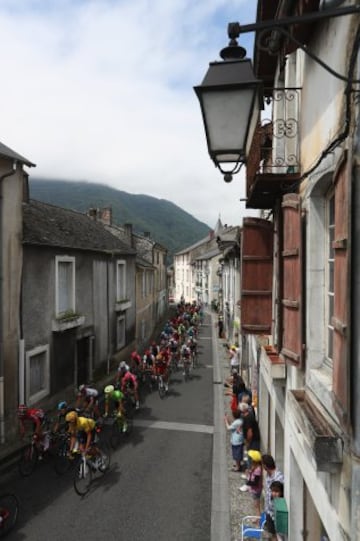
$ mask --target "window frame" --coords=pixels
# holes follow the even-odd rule
[[[48,344],[44,345],[38,346],[26,352],[25,358],[26,362],[26,403],[31,406],[50,394],[50,349]],[[45,353],[44,368],[44,385],[42,389],[33,394],[30,394],[31,374],[31,358],[36,357]]]
[[[116,322],[116,337],[117,349],[119,350],[123,348],[126,344],[126,319],[125,314],[122,314],[117,317]]]
[[[333,247],[333,243],[335,239],[335,191],[333,187],[326,193],[325,214],[325,249],[324,258],[325,266],[324,273],[325,289],[326,293],[325,298],[325,323],[327,331],[325,335],[324,365],[332,370],[333,366],[333,353],[334,335],[334,326],[332,322],[334,316],[335,298],[334,283],[335,261],[335,252]],[[331,283],[331,274],[332,276],[332,292],[330,287]],[[332,203],[332,209],[329,208]],[[332,215],[332,222],[331,219],[331,213]]]
[[[76,305],[75,288],[76,284],[75,275],[75,263],[76,261],[74,256],[61,255],[55,257],[55,309],[56,317],[59,318],[67,312],[71,311],[75,313],[76,309]],[[70,296],[69,294],[70,302],[70,306],[65,310],[60,310],[60,273],[59,268],[62,263],[70,263],[72,266],[71,287]]]
[[[116,263],[116,299],[119,303],[119,301],[127,299],[126,292],[127,292],[126,281],[126,261],[124,260],[117,260]],[[123,282],[120,281],[120,274],[122,274]],[[121,272],[120,268],[122,268]]]

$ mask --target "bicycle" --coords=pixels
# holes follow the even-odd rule
[[[104,443],[100,444],[96,439],[89,450],[89,454],[87,455],[83,452],[76,454],[79,458],[76,467],[74,478],[74,488],[76,493],[81,496],[85,496],[88,492],[92,481],[93,473],[99,472],[99,473],[103,474],[110,468],[110,451]]]
[[[112,419],[111,433],[109,438],[111,447],[116,450],[122,438],[130,435],[132,431],[133,427],[133,419],[127,419],[124,415],[120,416],[114,412]]]
[[[172,372],[176,373],[178,371],[179,367],[179,356],[178,352],[173,352],[171,358],[170,367]]]
[[[190,373],[190,369],[191,359],[189,358],[183,357],[183,371],[184,381],[186,381],[190,379],[191,377]]]
[[[151,393],[153,389],[154,379],[154,377],[152,369],[146,368],[145,368],[143,372],[143,384],[146,389]]]
[[[197,353],[196,349],[195,349],[191,351],[191,361],[192,369],[195,369],[197,366]]]
[[[166,393],[166,387],[163,378],[161,374],[158,374],[157,377],[158,390],[160,398],[161,399],[163,399],[165,397]]]
[[[9,493],[5,493],[0,496],[0,538],[5,536],[11,529],[13,529],[17,521],[19,509],[19,503],[17,497],[13,494]]]
[[[71,461],[69,459],[69,452],[70,436],[67,432],[63,432],[54,435],[57,440],[57,445],[54,458],[54,469],[58,475],[62,475],[66,473],[70,469],[71,465]]]
[[[20,459],[18,465],[19,470],[20,474],[24,477],[30,476],[34,471],[37,465],[38,461],[42,459],[45,454],[49,451],[50,447],[53,443],[50,433],[51,432],[45,431],[40,438],[36,433],[32,434],[30,443],[23,448]],[[48,438],[48,445],[45,449],[45,439]]]

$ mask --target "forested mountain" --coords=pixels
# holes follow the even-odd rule
[[[29,181],[31,198],[65,208],[76,210],[84,213],[90,208],[112,207],[113,223],[119,225],[132,222],[134,232],[141,233],[150,232],[152,238],[168,249],[171,261],[173,254],[205,237],[208,233],[210,228],[173,203],[164,199],[159,199],[146,195],[132,194],[100,184],[94,183],[74,181],[39,179],[31,177]]]

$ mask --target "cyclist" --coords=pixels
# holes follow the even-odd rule
[[[134,396],[135,400],[135,405],[136,409],[139,409],[139,403],[138,382],[136,376],[130,372],[129,366],[123,361],[119,364],[117,380],[120,384],[120,388],[123,393],[130,392]]]
[[[117,411],[117,417],[123,418],[123,432],[126,432],[127,426],[125,415],[125,411],[123,402],[124,400],[124,395],[121,390],[117,389],[112,385],[108,385],[104,388],[105,406],[104,418],[109,415],[109,407],[110,401],[112,401]]]
[[[138,371],[140,367],[141,363],[141,357],[135,348],[135,350],[131,353],[130,360],[130,367],[131,371],[134,367],[134,372]]]
[[[98,393],[97,389],[91,387],[83,384],[79,386],[76,403],[76,409],[81,410],[82,408],[84,412],[89,413],[93,412],[96,418],[100,416],[98,404]]]
[[[165,390],[168,391],[168,382],[169,376],[168,372],[169,356],[166,349],[162,349],[155,358],[155,372],[157,376],[161,375],[165,386]]]
[[[54,433],[61,432],[65,431],[66,427],[66,422],[65,420],[66,414],[71,410],[69,409],[66,401],[60,401],[57,406],[57,410],[55,419],[55,423],[52,429]]]
[[[155,357],[157,356],[160,350],[159,346],[155,343],[157,342],[152,342],[151,347],[151,352],[154,356]]]
[[[24,437],[26,429],[26,422],[32,423],[33,427],[33,436],[37,442],[41,442],[45,452],[49,447],[49,436],[48,432],[44,432],[46,421],[46,415],[43,409],[39,408],[29,408],[24,404],[20,404],[17,409],[17,413],[20,424],[20,431],[21,437]]]
[[[82,452],[88,453],[90,447],[94,440],[95,434],[95,420],[90,418],[86,417],[79,416],[76,411],[72,411],[67,413],[65,419],[68,424],[68,431],[70,434],[70,454],[74,451],[77,440],[79,443],[79,450]]]
[[[145,350],[144,355],[142,360],[143,366],[143,370],[149,370],[153,371],[155,362],[155,356],[151,353],[150,349],[146,349],[148,350]]]
[[[188,344],[189,343],[184,343],[181,348],[181,357],[184,367],[183,375],[185,375],[185,366],[187,362],[189,366],[190,365],[191,359],[191,350]]]

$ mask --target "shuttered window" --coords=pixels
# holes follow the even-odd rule
[[[349,282],[348,275],[348,229],[349,201],[348,186],[346,172],[346,162],[344,162],[337,174],[335,180],[335,237],[333,242],[334,254],[334,314],[332,320],[332,325],[334,329],[333,336],[333,391],[335,398],[335,408],[341,420],[346,420],[348,412],[348,402],[349,390],[348,375],[349,371],[348,360],[348,335],[347,330],[348,312],[348,288]]]
[[[267,220],[256,218],[244,218],[243,222],[241,252],[241,326],[243,334],[272,334],[272,295],[273,273],[273,224]]]
[[[302,281],[301,248],[302,244],[301,239],[301,212],[300,195],[293,193],[284,195],[282,203],[283,221],[283,239],[282,262],[283,287],[282,304],[282,315],[283,325],[282,346],[280,354],[283,359],[287,362],[297,365],[298,367],[302,366],[303,350],[303,326],[302,303]]]
[[[327,326],[325,363],[332,369],[333,363],[334,325],[333,327],[334,307],[334,267],[335,261],[334,257],[335,221],[335,198],[334,191],[331,189],[326,201],[326,220],[327,240],[326,244],[327,262],[325,267],[326,271],[325,281],[327,294],[326,297],[326,314]]]

